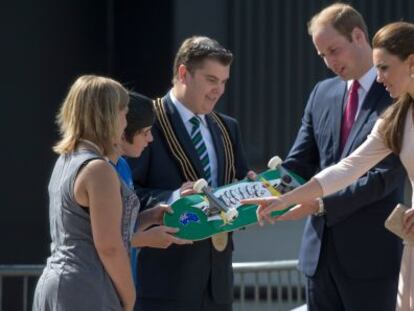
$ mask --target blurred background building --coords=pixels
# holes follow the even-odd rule
[[[0,5],[0,31],[1,37],[0,68],[2,155],[2,173],[0,231],[0,264],[30,264],[44,263],[49,251],[47,184],[56,156],[51,148],[58,136],[54,120],[56,112],[71,83],[81,74],[92,73],[110,76],[120,81],[127,87],[151,97],[161,96],[169,89],[171,82],[173,57],[182,40],[191,35],[205,35],[215,38],[234,53],[235,57],[227,89],[217,109],[239,119],[248,159],[252,168],[259,171],[265,168],[267,160],[274,155],[285,157],[296,135],[307,98],[315,82],[330,75],[315,51],[305,25],[311,16],[334,1],[314,0],[134,0],[112,0],[28,1],[3,1]],[[263,228],[251,227],[236,234],[235,261],[253,261],[297,258],[303,222],[277,224]],[[414,0],[356,0],[348,2],[361,12],[366,19],[371,35],[386,23],[399,20],[414,21]],[[7,304],[4,299],[5,310],[15,310]],[[4,297],[12,286],[5,289]]]

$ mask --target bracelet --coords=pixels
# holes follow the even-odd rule
[[[325,214],[325,210],[324,203],[322,199],[322,198],[318,197],[320,198],[315,199],[318,201],[318,210],[312,215],[317,216],[321,216]]]

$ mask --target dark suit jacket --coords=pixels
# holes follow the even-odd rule
[[[405,173],[398,157],[392,154],[350,186],[323,199],[327,214],[322,217],[312,216],[307,219],[301,246],[299,260],[299,268],[308,276],[313,276],[318,264],[324,231],[329,228],[342,269],[351,278],[385,278],[397,276],[400,264],[402,245],[399,239],[384,228],[384,221],[397,203],[402,201]],[[284,164],[286,166],[305,178],[310,178],[318,171],[334,164],[357,148],[366,138],[378,117],[391,103],[391,99],[383,86],[374,81],[362,105],[342,154],[339,147],[341,122],[344,97],[346,93],[346,83],[337,77],[319,82],[310,95],[296,140]]]
[[[137,291],[138,297],[181,300],[181,301],[202,299],[211,278],[211,290],[215,301],[219,303],[231,303],[233,295],[232,255],[233,243],[230,235],[228,245],[223,252],[216,251],[212,245],[210,239],[196,242],[192,245],[186,246],[179,246],[173,245],[165,250],[146,248],[141,249],[138,258],[138,284]],[[130,160],[134,181],[138,195],[144,208],[148,208],[160,201],[167,200],[174,190],[178,189],[185,180],[175,160],[171,154],[164,136],[163,135],[157,120],[152,129],[154,140],[138,160]],[[179,114],[168,95],[163,99],[174,130],[190,160],[193,162],[199,176],[203,177],[203,170],[192,141]],[[222,119],[227,127],[232,140],[235,153],[236,178],[241,179],[246,175],[247,167],[242,147],[238,125],[235,119],[221,114]],[[217,156],[218,170],[218,184],[222,185],[224,181],[224,149],[220,131],[214,120],[207,114],[206,119],[211,133]]]

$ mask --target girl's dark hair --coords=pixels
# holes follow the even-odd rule
[[[133,140],[133,137],[138,133],[144,128],[147,127],[152,126],[155,116],[153,108],[153,101],[149,98],[143,95],[130,91],[129,94],[130,101],[129,102],[129,110],[126,117],[127,119],[127,126],[124,132],[126,141],[132,144]]]

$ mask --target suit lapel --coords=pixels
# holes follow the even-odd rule
[[[218,185],[220,185],[224,184],[224,159],[225,159],[223,139],[222,138],[220,129],[217,124],[215,120],[209,115],[206,115],[206,119],[208,127],[212,137],[214,148],[216,153],[217,167],[217,175],[218,173],[217,179]]]
[[[341,157],[348,155],[352,149],[353,144],[360,131],[365,124],[366,121],[382,95],[384,94],[381,91],[380,93],[381,85],[375,81],[374,82],[365,98],[358,115],[356,120],[352,127],[347,141],[344,147]]]
[[[333,138],[334,146],[335,158],[338,159],[340,155],[340,143],[341,127],[343,112],[343,107],[344,99],[346,92],[346,82],[340,79],[339,87],[335,88],[333,98],[333,102],[330,106],[333,124],[332,123],[333,133]]]
[[[200,177],[204,175],[202,166],[195,148],[190,136],[188,133],[183,121],[180,115],[171,100],[168,94],[163,99],[165,105],[166,111],[170,119],[173,130],[183,149],[193,166],[197,172],[198,176]]]

